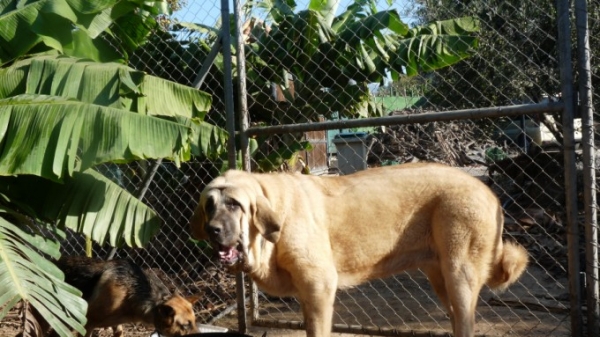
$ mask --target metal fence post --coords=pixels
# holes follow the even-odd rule
[[[238,117],[240,131],[239,135],[242,166],[242,170],[251,171],[250,164],[249,142],[248,137],[244,132],[249,126],[248,107],[246,94],[247,90],[246,87],[245,48],[244,38],[242,28],[240,5],[240,0],[233,1],[234,7],[234,14],[236,34],[237,63],[238,87],[237,107],[239,116]],[[244,273],[239,272],[236,277],[238,292],[238,308],[239,312],[243,312],[243,331],[240,323],[240,331],[245,332],[247,327],[246,314],[246,303]],[[257,292],[254,283],[250,282],[251,285],[249,291],[252,299]],[[254,312],[252,312],[252,317],[254,316]]]
[[[203,63],[201,68],[198,73],[193,83],[193,88],[199,89],[204,82],[205,79],[218,54],[222,47],[222,37],[223,31],[215,41],[206,59]]]
[[[235,141],[235,112],[233,92],[232,64],[231,45],[230,13],[228,0],[221,0],[222,34],[223,69],[224,77],[226,118],[227,130],[229,134],[228,145],[228,154],[229,168],[234,170],[237,166],[236,161],[237,153]],[[244,276],[242,272],[236,275],[236,291],[238,314],[238,330],[242,333],[246,331],[246,316],[245,299]]]
[[[585,226],[586,250],[586,271],[587,321],[588,336],[600,336],[599,322],[600,318],[598,256],[598,232],[595,163],[595,145],[593,119],[592,88],[590,53],[587,4],[585,0],[575,0],[575,9],[578,52],[579,93],[582,125],[583,167]]]
[[[229,134],[228,145],[228,161],[229,168],[236,169],[236,155],[235,132],[235,111],[233,93],[232,65],[231,44],[230,18],[229,15],[229,2],[225,0],[221,0],[221,15],[222,23],[221,32],[223,59],[224,84],[226,117],[226,128]]]
[[[247,171],[250,171],[250,165],[249,142],[248,137],[245,133],[245,131],[249,126],[248,107],[246,93],[246,80],[245,49],[244,36],[242,30],[242,26],[243,26],[240,8],[240,0],[236,0],[234,3],[234,15],[236,23],[237,51],[237,63],[238,85],[238,103],[239,123],[240,131],[239,135],[240,143],[240,148],[242,155],[242,168]]]
[[[562,117],[564,140],[563,146],[565,171],[565,187],[567,227],[568,266],[570,298],[571,330],[572,336],[582,336],[582,319],[580,279],[579,246],[579,233],[577,219],[577,191],[575,147],[573,122],[575,106],[575,97],[573,91],[572,54],[571,41],[569,0],[557,0],[558,42],[562,99],[565,104]]]

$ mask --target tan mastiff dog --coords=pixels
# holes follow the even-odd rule
[[[275,296],[295,296],[301,302],[308,337],[330,337],[336,289],[357,285],[370,279],[386,277],[404,270],[419,268],[425,272],[438,296],[448,311],[456,337],[474,336],[475,312],[478,295],[483,285],[493,288],[504,288],[517,280],[527,266],[528,254],[522,246],[502,240],[503,212],[497,198],[487,186],[477,179],[457,169],[435,164],[406,164],[362,171],[347,176],[323,177],[295,174],[256,174],[231,170],[209,183],[204,190],[190,224],[193,237],[210,241],[220,261],[232,271],[245,271],[266,292]]]

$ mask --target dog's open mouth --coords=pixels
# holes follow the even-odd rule
[[[235,264],[242,259],[242,255],[238,249],[237,246],[229,247],[228,247],[218,244],[218,254],[219,260],[222,264],[230,266]]]

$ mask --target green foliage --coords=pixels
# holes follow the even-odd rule
[[[29,301],[45,318],[60,336],[71,336],[71,327],[84,335],[85,330],[83,326],[86,320],[85,315],[87,304],[81,297],[81,292],[64,282],[64,276],[60,270],[46,259],[42,253],[57,259],[60,255],[58,244],[42,235],[28,233],[19,226],[5,219],[12,211],[0,204],[0,308],[0,320],[22,299]]]
[[[224,150],[228,135],[224,130],[204,120],[212,104],[211,96],[201,91],[153,76],[123,65],[130,53],[146,42],[151,31],[157,28],[155,16],[169,12],[166,1],[118,0],[87,1],[81,0],[0,1],[0,91],[0,309],[0,319],[20,300],[27,300],[60,336],[70,336],[72,328],[84,334],[86,305],[78,291],[64,283],[64,276],[47,258],[59,258],[59,242],[64,239],[65,228],[81,233],[101,244],[143,246],[159,230],[160,220],[155,212],[116,183],[96,171],[98,164],[128,162],[136,160],[166,158],[178,164],[193,155],[217,159]],[[26,324],[25,337],[37,334],[32,324]],[[115,60],[122,63],[98,63]]]
[[[102,62],[122,60],[131,52],[145,42],[149,34],[157,25],[154,15],[165,14],[165,1],[117,0],[90,1],[84,0],[37,0],[24,2],[17,0],[5,0],[0,3],[0,65],[11,62],[26,54],[56,52],[70,56],[83,57]]]
[[[191,154],[215,158],[223,152],[227,136],[225,131],[202,120],[210,106],[211,100],[205,93],[150,76],[118,64],[103,64],[66,57],[43,56],[15,62],[12,66],[0,70],[0,205],[6,210],[1,219],[0,230],[6,229],[5,223],[18,228],[34,219],[36,225],[51,224],[85,234],[97,242],[142,247],[158,231],[160,220],[155,212],[110,180],[93,170],[96,165],[109,162],[118,163],[140,159],[167,158],[177,163],[189,159]],[[26,299],[46,317],[55,330],[65,336],[68,331],[63,325],[80,328],[73,318],[84,317],[85,308],[73,306],[74,310],[82,309],[80,314],[61,313],[62,307],[55,307],[52,303],[23,295],[13,277],[1,286],[17,291],[17,297],[1,297],[0,305],[10,309],[18,299]],[[24,264],[21,255],[3,254],[0,268],[10,268],[10,264]],[[50,278],[57,290],[57,296],[66,296],[59,291],[62,283],[59,279]],[[14,236],[23,235],[21,231],[14,231]],[[26,249],[20,244],[16,249]],[[23,277],[39,277],[27,274]],[[4,247],[0,247],[0,256]]]
[[[374,82],[382,82],[388,72],[393,79],[443,68],[469,57],[477,46],[478,22],[470,17],[437,21],[412,29],[404,23],[396,10],[377,11],[374,0],[355,0],[341,15],[335,16],[340,1],[310,1],[307,9],[298,11],[295,2],[290,0],[260,0],[247,2],[245,8],[250,19],[245,24],[248,39],[246,45],[248,105],[251,118],[256,123],[270,124],[274,121],[283,124],[313,121],[320,116],[330,117],[338,112],[346,118],[380,116],[384,113],[383,105],[372,96],[367,85]],[[152,36],[153,42],[133,57],[136,67],[153,74],[158,74],[187,85],[191,85],[198,69],[206,58],[213,42],[218,38],[219,28],[196,23],[179,23],[173,27],[173,33]],[[222,82],[222,56],[218,55],[201,89],[213,94],[215,108],[207,117],[218,125],[224,127]],[[272,95],[275,85],[285,97],[285,102],[274,102]],[[266,12],[268,19],[264,22],[253,16],[258,12]],[[232,38],[231,52],[236,53],[235,38]],[[144,61],[148,56],[157,61],[150,64]]]
[[[416,27],[412,29],[406,34],[407,38],[401,41],[398,50],[400,63],[400,67],[405,67],[407,75],[412,76],[416,75],[421,72],[428,72],[434,70],[441,69],[467,58],[473,54],[478,45],[478,39],[474,36],[470,36],[471,33],[479,31],[479,22],[471,17],[465,17],[458,19],[432,22],[423,26]]]
[[[293,105],[311,120],[318,115],[330,116],[331,113],[339,111],[346,117],[365,117],[382,115],[382,108],[373,102],[366,84],[374,82],[382,82],[388,70],[394,80],[406,74],[410,76],[443,68],[456,63],[472,55],[479,42],[474,34],[480,29],[477,19],[469,17],[433,22],[411,29],[401,19],[396,10],[377,11],[372,1],[356,0],[346,11],[328,22],[328,12],[337,10],[337,1],[312,2],[308,9],[295,13],[293,5],[283,6],[276,1],[269,10],[273,21],[267,34],[268,25],[255,27],[264,31],[255,32],[257,42],[248,48],[249,61],[253,65],[248,76],[255,82],[269,86],[274,81],[283,88],[287,87],[287,80],[281,75],[290,73],[294,76],[297,96],[292,98]],[[256,2],[255,5],[265,9],[267,2]]]
[[[197,118],[189,118],[181,116],[175,116],[174,119],[177,123],[191,128],[191,152],[193,156],[214,160],[226,152],[228,134],[226,130]]]
[[[61,56],[42,56],[19,61],[9,67],[0,70],[0,75],[5,81],[0,87],[0,98],[23,94],[31,94],[59,96],[93,104],[136,112],[146,115],[159,116],[184,116],[190,118],[198,117],[203,118],[210,106],[212,100],[211,96],[201,91],[153,76],[149,76],[141,72],[117,63],[99,63],[87,60]]]
[[[3,128],[0,134],[0,175],[32,174],[48,179],[59,181],[66,175],[71,175],[75,170],[82,171],[104,162],[125,162],[140,159],[165,157],[177,161],[190,159],[190,130],[183,125],[157,118],[53,96],[35,95],[23,95],[0,100],[0,124]]]
[[[508,155],[501,149],[497,147],[494,147],[486,149],[485,154],[485,158],[486,162],[491,163],[492,163],[503,160],[508,158]]]
[[[539,102],[546,95],[552,96],[557,93],[559,74],[556,39],[556,9],[554,3],[549,1],[534,2],[513,0],[503,1],[471,1],[467,7],[462,3],[443,0],[431,5],[431,2],[424,2],[418,14],[422,21],[437,20],[441,18],[467,15],[477,18],[482,25],[478,34],[480,41],[476,54],[464,61],[432,74],[430,87],[426,95],[429,101],[438,107],[456,109],[514,104],[516,100]]]
[[[297,161],[297,158],[300,151],[308,151],[312,150],[312,145],[307,141],[294,141],[276,151],[274,151],[265,158],[258,158],[258,171],[267,172],[278,171],[284,164],[294,168]]]
[[[381,82],[389,75],[395,80],[444,68],[471,56],[478,45],[479,22],[474,18],[467,16],[455,19],[434,21],[411,29],[400,17],[396,9],[378,11],[374,0],[355,0],[340,14],[335,16],[340,2],[336,0],[322,1],[310,1],[307,9],[297,10],[295,1],[276,0],[248,2],[246,8],[250,16],[256,11],[268,13],[266,22],[255,19],[247,22],[250,34],[246,50],[250,114],[253,121],[286,124],[314,121],[323,116],[330,118],[338,114],[345,118],[359,118],[381,116],[385,113],[381,100],[374,99],[367,84]],[[289,149],[294,148],[297,154],[300,138],[294,138],[276,146],[270,143],[269,150],[274,157],[272,164],[267,164],[269,158],[256,158],[259,167],[268,170],[281,168],[282,153],[289,154]],[[285,102],[275,102],[272,97],[273,85],[285,96]]]
[[[10,198],[12,205],[26,205],[31,217],[41,222],[54,223],[61,229],[68,228],[77,232],[85,234],[100,243],[107,241],[113,246],[120,246],[124,244],[134,247],[143,247],[158,230],[161,222],[156,213],[139,200],[101,174],[93,170],[88,170],[81,172],[77,172],[60,183],[32,175],[28,175],[13,177],[0,177],[0,194]],[[32,189],[37,192],[32,194]]]

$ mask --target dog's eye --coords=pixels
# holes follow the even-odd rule
[[[214,213],[215,209],[215,202],[213,197],[209,197],[206,201],[204,206],[206,214],[211,215]]]
[[[237,201],[233,199],[228,199],[225,204],[228,210],[230,211],[234,211],[240,208],[241,208],[241,206]]]

